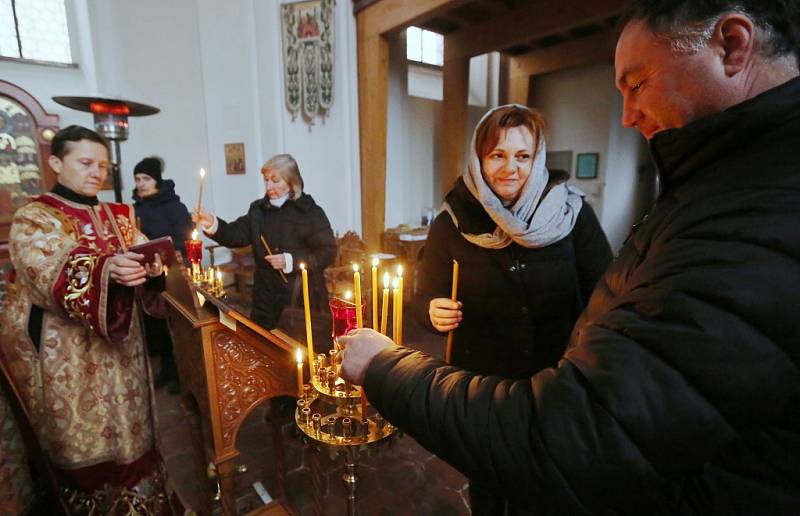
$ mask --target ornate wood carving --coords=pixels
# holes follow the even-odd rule
[[[221,417],[222,440],[224,448],[233,447],[239,426],[249,412],[270,394],[291,391],[291,380],[276,360],[245,342],[237,335],[227,330],[220,330],[212,333],[212,338],[217,384],[217,401]]]

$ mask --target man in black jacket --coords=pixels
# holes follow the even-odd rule
[[[800,80],[798,76],[798,0],[636,0],[627,19],[616,50],[617,86],[623,97],[623,125],[636,127],[648,139],[664,188],[647,218],[635,229],[595,291],[573,332],[569,347],[558,366],[521,381],[475,375],[414,351],[394,346],[368,329],[346,337],[342,376],[365,385],[368,398],[384,416],[469,476],[523,501],[538,513],[693,514],[800,514],[800,149]]]

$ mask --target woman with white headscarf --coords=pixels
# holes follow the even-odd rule
[[[432,223],[423,254],[420,279],[421,309],[417,317],[430,329],[442,333],[454,330],[452,364],[482,374],[526,379],[545,367],[555,366],[565,349],[573,325],[583,309],[594,286],[613,258],[610,246],[591,207],[583,199],[583,194],[566,183],[567,175],[545,169],[544,118],[523,105],[505,105],[488,112],[479,123],[472,138],[468,168],[446,196],[442,211]],[[472,483],[470,493],[473,514],[504,514],[504,501]],[[460,272],[457,303],[450,300],[452,261],[459,261]]]

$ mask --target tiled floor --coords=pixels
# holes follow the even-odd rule
[[[359,511],[360,516],[382,515],[469,515],[465,477],[421,447],[410,436],[402,436],[379,450],[375,457],[365,457],[360,464]],[[205,479],[206,466],[193,452],[190,434],[178,396],[170,396],[163,388],[156,393],[162,448],[170,475],[184,499],[193,507],[201,507],[211,481]],[[274,455],[272,444],[269,404],[265,403],[250,415],[241,428],[236,446],[241,453],[236,464],[246,464],[248,470],[236,477],[237,509],[241,515],[262,505],[252,485],[259,480],[269,492],[275,493],[275,473],[272,463]],[[293,422],[283,425],[286,464],[286,496],[288,504],[295,515],[313,515],[310,468],[311,450],[302,441]],[[343,463],[341,458],[331,459],[324,455],[321,459],[322,473],[323,513],[327,515],[342,515],[347,513],[346,490],[342,479]],[[439,356],[443,355],[444,339],[425,332],[407,317],[405,341],[408,345]],[[285,413],[277,416],[289,419],[293,410],[293,400],[288,400]]]

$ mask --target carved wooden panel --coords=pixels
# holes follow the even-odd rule
[[[233,447],[239,426],[249,412],[257,405],[266,398],[293,392],[290,364],[279,364],[276,360],[236,334],[226,329],[212,331],[212,340],[215,370],[217,381],[217,397],[218,409],[221,416],[221,432],[223,447],[227,449]]]

